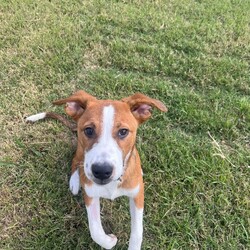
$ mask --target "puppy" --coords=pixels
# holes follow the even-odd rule
[[[117,197],[124,195],[129,197],[130,204],[131,224],[131,231],[128,250],[137,250],[141,249],[143,233],[144,188],[140,158],[135,145],[138,126],[150,118],[152,108],[155,108],[166,113],[167,109],[163,103],[158,100],[150,98],[140,93],[130,96],[119,101],[107,100],[98,100],[91,95],[83,91],[79,91],[71,96],[54,102],[55,105],[65,105],[65,112],[76,122],[75,126],[60,115],[50,112],[46,113],[42,113],[28,117],[26,121],[32,122],[49,117],[58,119],[73,130],[77,131],[77,149],[72,162],[72,173],[69,184],[71,192],[76,196],[81,186],[84,191],[84,199],[87,211],[89,228],[92,239],[103,248],[110,249],[116,245],[118,239],[113,234],[107,235],[104,231],[101,223],[100,212],[100,197],[114,200]]]

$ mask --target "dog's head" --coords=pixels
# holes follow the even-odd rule
[[[150,118],[152,106],[166,113],[167,109],[163,103],[158,100],[150,98],[144,95],[139,93],[123,99],[121,101],[99,100],[83,91],[78,91],[70,97],[53,102],[57,105],[65,104],[65,112],[74,119],[77,123],[78,143],[78,147],[82,147],[84,154],[83,158],[85,175],[89,179],[98,184],[104,185],[113,180],[117,180],[122,176],[132,152],[135,146],[136,134],[138,126]]]

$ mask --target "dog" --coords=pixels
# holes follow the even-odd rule
[[[65,104],[65,112],[77,123],[74,125],[61,116],[55,113],[49,112],[40,113],[26,118],[26,122],[34,122],[48,117],[58,119],[72,130],[77,132],[77,148],[72,162],[69,186],[73,195],[77,195],[81,187],[84,191],[84,199],[87,211],[89,229],[92,239],[103,248],[110,249],[116,245],[117,239],[114,234],[107,235],[102,227],[100,215],[100,204],[99,200],[101,197],[113,200],[118,197],[124,195],[129,197],[130,203],[131,225],[131,231],[128,250],[137,250],[141,249],[143,234],[144,183],[140,159],[138,152],[135,145],[136,140],[137,127],[151,117],[151,110],[153,107],[166,113],[167,109],[161,101],[150,98],[140,93],[135,94],[119,101],[107,100],[99,100],[84,91],[80,90],[74,94],[64,99],[58,100],[52,103],[56,105],[61,105]]]

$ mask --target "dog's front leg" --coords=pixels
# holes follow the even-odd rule
[[[131,233],[129,242],[129,246],[128,250],[140,250],[141,248],[142,239],[143,235],[143,204],[144,200],[143,193],[141,193],[135,198],[130,198],[130,204],[131,224]]]
[[[116,245],[117,241],[117,240],[116,236],[112,235],[113,234],[107,235],[104,231],[101,223],[100,212],[100,202],[99,198],[91,198],[87,197],[88,202],[86,203],[86,207],[88,216],[88,220],[90,233],[93,240],[102,247],[106,249],[110,249]],[[86,201],[86,196],[85,198],[85,203]]]
[[[80,189],[80,179],[79,166],[81,165],[83,158],[83,148],[78,146],[76,153],[72,161],[71,168],[71,175],[69,185],[71,191],[73,195],[77,195]]]

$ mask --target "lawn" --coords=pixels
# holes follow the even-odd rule
[[[0,122],[1,127],[0,152],[0,249],[101,249],[90,239],[85,208],[81,195],[73,197],[68,188],[71,161],[75,148],[76,136],[59,123],[51,120],[30,124],[24,122],[25,116],[44,111],[64,112],[62,108],[52,106],[51,101],[70,95],[79,88],[101,99],[119,99],[140,92],[163,101],[170,110],[165,115],[155,110],[153,118],[139,128],[137,143],[143,165],[145,186],[144,240],[142,249],[154,250],[177,249],[250,249],[250,73],[250,0],[208,0],[110,1],[98,0],[80,1],[36,0],[12,1],[2,0],[0,4]],[[119,240],[116,250],[127,249],[130,230],[128,202],[126,196],[112,201],[102,200],[102,219],[106,231],[116,234]]]

